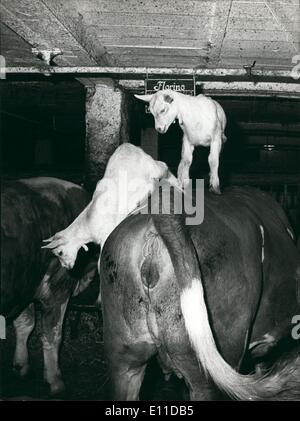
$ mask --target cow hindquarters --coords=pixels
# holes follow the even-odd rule
[[[30,304],[13,322],[16,334],[16,345],[13,363],[14,371],[21,376],[25,376],[28,372],[29,368],[29,364],[27,344],[28,339],[34,328],[35,324],[35,320],[34,305]]]
[[[265,390],[265,383],[263,380],[251,375],[241,375],[237,372],[226,362],[218,351],[210,325],[202,283],[202,277],[199,264],[192,240],[187,229],[180,218],[174,215],[151,215],[158,232],[161,236],[168,250],[174,269],[180,293],[180,299],[181,309],[186,329],[190,342],[198,360],[205,374],[210,376],[217,386],[231,397],[236,399],[249,400],[259,400],[272,394],[274,394],[274,390]]]
[[[140,312],[128,307],[128,311],[132,312],[129,319],[119,310],[126,307],[121,305],[117,311],[111,301],[104,284],[105,282],[103,274],[101,278],[102,284],[102,295],[103,299],[102,303],[103,321],[103,336],[106,356],[108,364],[112,400],[138,400],[141,386],[144,376],[147,363],[156,352],[156,348],[148,331],[147,322]],[[117,298],[114,303],[118,303]]]
[[[111,317],[111,321],[107,322],[107,317],[105,316],[106,310],[104,310],[104,330],[103,335],[105,348],[105,352],[108,364],[110,381],[110,390],[112,400],[139,400],[139,395],[141,386],[144,376],[146,367],[148,362],[155,353],[156,349],[150,337],[145,331],[143,326],[139,327],[135,324],[122,329],[123,324],[118,317],[117,313],[111,313],[116,317]],[[106,295],[101,306],[105,306],[107,296]],[[145,320],[141,320],[141,325],[143,325]]]
[[[151,357],[157,352],[147,321],[148,298],[142,284],[140,271],[136,259],[142,250],[138,240],[132,245],[132,256],[123,260],[124,252],[123,247],[118,247],[112,241],[112,248],[108,247],[103,250],[101,258],[101,288],[103,323],[103,338],[111,383],[111,399],[116,400],[138,400],[140,389],[144,376],[146,366]],[[130,249],[128,243],[123,239],[126,250]]]

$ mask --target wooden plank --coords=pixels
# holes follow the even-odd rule
[[[289,73],[289,77],[291,77],[291,67],[292,69],[291,61],[291,57],[285,58],[277,57],[271,56],[273,57],[259,57],[251,55],[247,57],[245,53],[243,55],[239,55],[229,56],[231,55],[221,56],[220,66],[225,67],[242,67],[246,64],[252,64],[255,59],[256,61],[256,66],[259,66],[263,68],[273,70],[277,68],[281,70],[287,69]]]
[[[134,38],[138,38],[142,39],[147,38],[151,39],[154,38],[164,41],[168,39],[182,41],[192,39],[207,39],[209,32],[209,25],[201,25],[201,29],[189,28],[179,27],[181,28],[161,27],[155,27],[151,26],[147,27],[135,26],[129,30],[127,26],[105,26],[89,25],[89,34],[92,34],[104,41],[112,39]]]
[[[239,2],[233,1],[230,16],[232,18],[245,18],[245,16],[250,19],[254,19],[263,17],[267,18],[272,19],[273,17],[267,6],[264,2],[258,2],[253,4],[253,2],[245,2],[241,3]]]
[[[249,95],[257,95],[269,97],[270,95],[279,97],[300,98],[300,84],[271,83],[265,82],[252,83],[254,82],[203,82],[203,91],[208,94],[212,92],[220,95],[225,94],[229,94],[233,95],[236,94],[245,96]]]
[[[134,57],[144,56],[148,56],[149,59],[153,59],[162,56],[166,57],[170,56],[177,57],[194,57],[205,56],[208,50],[207,45],[196,47],[174,47],[174,48],[158,46],[159,47],[148,46],[133,46],[126,45],[122,46],[107,46],[107,50],[109,54],[113,54],[119,58],[120,56],[125,55],[131,56],[134,61]]]
[[[239,3],[240,7],[243,7],[243,4],[246,3],[261,3],[264,1],[262,0],[234,0],[234,3]],[[279,0],[275,0],[277,1]]]
[[[126,13],[130,12],[138,14],[138,13],[149,14],[177,14],[182,16],[187,15],[205,15],[211,1],[176,0],[128,0],[124,1],[116,0],[91,0],[87,1],[77,0],[64,0],[63,5],[64,10],[71,8],[76,9],[80,14],[89,13],[93,13],[95,10],[106,13]],[[43,0],[50,8],[52,4],[60,4],[62,0]],[[225,0],[218,0],[221,2]]]
[[[263,42],[267,41],[278,42],[287,42],[286,35],[285,31],[281,30],[282,31],[274,30],[266,30],[240,29],[238,30],[228,30],[226,40],[251,41],[256,41]],[[300,38],[300,29],[297,33]],[[295,35],[296,38],[296,32]]]
[[[124,58],[120,57],[118,60],[121,66],[129,66],[133,62],[141,66],[149,67],[155,62],[157,66],[166,67],[166,68],[173,67],[182,68],[183,66],[187,66],[191,68],[198,66],[203,66],[205,61],[200,58],[186,57],[174,57],[170,56],[169,58],[163,57],[159,57],[157,56],[154,60],[146,56],[142,56],[140,57],[132,57]]]
[[[300,13],[300,6],[297,7],[293,5],[293,6],[284,5],[278,2],[266,0],[266,5],[267,3],[268,8],[272,14],[274,19],[281,30],[285,31],[287,39],[298,45],[294,45],[294,50],[298,51],[299,37],[294,35],[294,31],[290,31],[290,27],[287,27],[286,23],[293,24],[294,21],[299,21]],[[299,31],[299,24],[298,28],[294,27],[295,30]]]
[[[298,6],[299,8],[299,0],[270,0],[268,1],[274,3],[279,2],[284,5],[289,6],[295,6],[293,7]],[[242,2],[246,0],[234,0],[237,1],[242,1]],[[261,2],[263,0],[256,0]]]
[[[268,18],[262,17],[253,19],[243,18],[234,18],[230,17],[228,24],[228,30],[248,29],[259,30],[263,28],[266,30],[282,31],[282,28],[279,28],[277,22],[272,18]],[[282,21],[287,30],[290,31],[298,32],[300,24],[300,18],[296,17],[292,22],[288,20],[282,18]]]
[[[226,56],[233,55],[237,54],[243,56],[256,58],[257,57],[270,57],[291,58],[294,52],[293,47],[290,43],[286,42],[261,41],[257,41],[254,43],[251,41],[237,41],[233,42],[229,39],[225,39],[222,50],[222,56]]]
[[[299,7],[299,0],[281,0],[281,3],[284,4],[291,5],[295,5]],[[272,0],[275,1],[279,1],[277,0]]]
[[[155,62],[159,67],[168,68],[172,67],[177,68],[181,68],[184,66],[192,68],[199,66],[203,66],[205,64],[201,58],[185,57],[168,57],[170,58],[162,57],[156,57],[154,60],[146,56],[142,56],[138,58],[122,57],[119,58],[119,62],[121,66],[130,66],[133,61],[142,67],[142,66],[149,67]]]
[[[158,38],[153,37],[153,38],[127,37],[121,38],[100,38],[100,42],[103,43],[108,51],[112,48],[127,48],[130,44],[131,48],[142,48],[143,45],[145,49],[146,48],[165,49],[167,48],[172,49],[180,51],[182,49],[197,49],[207,51],[209,47],[207,39],[188,39]]]
[[[101,12],[97,11],[82,13],[83,24],[86,25],[90,24],[102,26],[104,25],[115,26],[126,26],[133,27],[137,26],[142,27],[150,27],[179,28],[181,27],[198,29],[200,32],[203,25],[204,26],[205,18],[202,16],[187,16],[163,14],[148,14],[122,13],[111,13]]]
[[[203,58],[199,57],[170,56],[169,57],[163,56],[156,56],[153,58],[146,55],[141,56],[120,56],[119,61],[122,66],[129,66],[134,62],[141,67],[145,66],[149,68],[154,61],[158,66],[167,67],[176,66],[177,68],[179,63],[181,68],[184,66],[190,67],[194,67],[198,65],[204,65],[204,62]]]
[[[273,18],[274,17],[265,18],[267,17],[259,17],[255,18],[247,17],[244,16],[239,18],[230,16],[228,23],[228,31],[236,30],[240,29],[245,30],[260,30],[264,27],[264,30],[278,30],[277,24],[276,23]]]
[[[281,21],[281,19],[284,19],[293,22],[291,21],[297,20],[299,19],[300,9],[299,0],[297,4],[290,4],[284,3],[280,1],[274,1],[266,0],[265,2],[269,10],[275,19]]]

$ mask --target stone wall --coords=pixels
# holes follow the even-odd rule
[[[103,79],[97,81],[96,85],[87,88],[86,105],[86,150],[85,154],[86,160],[86,186],[93,189],[98,180],[103,177],[107,162],[114,151],[121,143],[129,141],[128,120],[128,105],[126,99],[126,95],[120,90],[115,87],[112,79]]]

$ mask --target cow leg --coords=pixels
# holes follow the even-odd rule
[[[210,147],[210,151],[208,159],[210,170],[210,191],[215,193],[217,194],[221,194],[220,190],[219,181],[218,171],[219,167],[219,157],[222,145],[221,138],[218,137],[220,136],[215,136],[211,143]]]
[[[58,360],[59,349],[62,337],[62,326],[66,308],[67,307],[68,299],[66,301],[58,306],[56,306],[52,309],[44,309],[42,316],[42,339],[44,362],[44,381],[49,384],[51,393],[52,395],[60,393],[65,389],[61,376]]]
[[[177,177],[181,186],[184,187],[188,186],[189,180],[189,171],[191,163],[192,163],[194,147],[188,140],[184,135],[183,140],[181,158],[180,164],[179,164],[177,173]]]
[[[123,361],[119,365],[115,365],[115,364],[111,366],[111,384],[113,400],[120,400],[126,401],[130,400],[134,401],[139,400],[139,396],[140,390],[144,377],[147,364],[143,364],[131,367],[129,363]]]
[[[30,304],[13,322],[16,334],[16,346],[13,363],[14,371],[18,374],[23,377],[28,373],[29,368],[29,364],[27,344],[28,339],[34,328],[35,324],[35,320],[34,305]]]
[[[71,279],[65,269],[61,267],[58,260],[54,259],[50,264],[48,269],[42,281],[37,297],[42,307],[42,339],[44,362],[44,381],[49,384],[51,394],[57,394],[61,392],[65,389],[61,376],[61,372],[59,366],[58,355],[62,337],[62,327],[65,313],[69,299],[74,289],[74,280]]]
[[[212,400],[221,399],[221,394],[213,383],[213,382],[206,378],[205,374],[201,370],[197,362],[193,359],[187,358],[184,362],[180,361],[176,361],[176,374],[178,375],[177,370],[183,378],[189,391],[190,400],[195,401],[208,401]]]
[[[148,362],[156,353],[156,348],[147,332],[144,337],[143,320],[138,323],[141,329],[140,333],[142,337],[136,337],[132,330],[128,331],[125,330],[122,334],[119,330],[117,337],[113,334],[117,331],[112,327],[117,320],[113,320],[109,330],[104,322],[104,333],[103,337],[105,349],[105,353],[107,357],[110,380],[111,392],[113,400],[139,400],[139,394],[142,382],[144,378],[146,366]],[[139,327],[137,325],[133,327]]]
[[[122,318],[118,318],[116,314],[116,317],[109,320],[104,316],[104,326],[103,337],[105,349],[105,354],[108,360],[108,365],[112,397],[113,400],[139,400],[139,394],[142,382],[145,374],[145,370],[148,362],[156,353],[156,347],[152,340],[145,325],[146,318],[138,319],[132,323],[129,330],[126,325],[121,331],[116,325],[122,326]]]
[[[205,378],[201,379],[201,385],[199,382],[191,387],[189,387],[190,399],[192,401],[205,401],[222,400],[223,397],[220,392],[216,390],[216,387],[210,384]]]

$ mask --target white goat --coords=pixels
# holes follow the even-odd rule
[[[140,148],[128,143],[125,143],[118,147],[109,160],[106,169],[104,176],[97,184],[92,200],[77,218],[65,229],[44,241],[49,243],[42,248],[49,248],[59,259],[63,267],[70,269],[74,266],[78,251],[82,247],[86,249],[86,244],[90,242],[96,243],[103,247],[105,241],[116,226],[144,200],[153,190],[157,179],[165,178],[174,186],[178,186],[177,180],[169,171],[166,164],[155,160]]]
[[[181,161],[178,168],[178,178],[181,186],[185,187],[189,181],[189,169],[192,162],[194,147],[199,145],[211,148],[208,159],[210,170],[210,190],[215,193],[220,194],[218,171],[219,165],[219,157],[223,144],[226,140],[224,133],[226,125],[226,116],[224,111],[220,104],[211,98],[201,94],[194,97],[170,90],[160,90],[154,94],[144,95],[135,95],[135,97],[148,103],[150,111],[153,115],[155,120],[155,128],[160,133],[166,133],[170,125],[177,118],[183,131],[183,141],[181,157]]]

